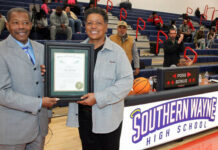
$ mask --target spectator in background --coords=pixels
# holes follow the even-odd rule
[[[92,1],[90,1],[89,4],[85,9],[85,11],[90,8],[91,8],[95,7],[95,3]]]
[[[204,18],[205,20],[205,18],[204,14],[201,14],[200,11],[199,6],[195,11],[195,16],[199,18],[202,16],[202,18]]]
[[[120,9],[123,8],[127,10],[131,10],[132,9],[132,5],[130,1],[129,3],[129,0],[125,0],[127,1],[121,1],[121,2],[119,6]]]
[[[69,22],[68,18],[66,14],[62,12],[62,8],[59,6],[57,6],[56,11],[53,11],[50,17],[51,28],[50,29],[50,38],[51,40],[55,40],[56,36],[56,33],[63,33],[67,35],[67,40],[71,40],[72,38],[72,30],[70,26],[69,28]]]
[[[81,31],[82,21],[79,19],[78,18],[71,10],[70,12],[70,7],[68,6],[66,6],[65,11],[63,11],[68,17],[69,21],[69,25],[72,29],[72,33],[77,33],[75,32],[80,33],[81,33]]]
[[[189,28],[187,19],[184,19],[183,23],[184,24],[180,25],[179,32],[180,33],[184,35],[184,42],[191,42],[192,40],[192,36],[190,26]]]
[[[51,9],[49,8],[47,4],[48,2],[48,0],[42,0],[43,2],[42,6],[41,4],[41,9],[46,13],[44,14],[49,15],[51,13]]]
[[[173,29],[172,28],[176,30],[177,32],[176,21],[175,20],[171,20],[171,25],[170,23],[169,29]]]
[[[160,29],[164,27],[164,23],[160,15],[159,17],[156,12],[153,12],[152,15],[151,14],[147,20],[149,22],[151,22],[158,28],[156,29]]]
[[[187,24],[191,30],[192,33],[193,31],[194,33],[195,29],[193,25],[189,16],[187,18]]]
[[[134,65],[135,70],[134,75],[138,75],[140,71],[140,67],[139,56],[136,45],[134,39],[134,38],[127,34],[127,28],[128,26],[126,22],[124,21],[119,21],[118,23],[117,30],[117,34],[111,35],[110,38],[111,40],[121,46],[124,50],[125,51],[131,65],[133,59]]]
[[[187,24],[191,30],[192,38],[192,42],[195,35],[196,31],[191,21],[191,19],[188,15],[187,20]]]
[[[187,17],[189,17],[187,13],[183,13],[182,16],[183,19],[187,19]]]
[[[79,7],[81,7],[77,2],[77,0],[68,0],[67,6],[70,6],[70,10],[76,14],[76,16],[80,16],[81,12],[81,8]]]
[[[205,49],[205,39],[204,28],[202,25],[195,35],[194,40],[196,50],[197,49],[201,48],[199,49]]]
[[[199,18],[201,17],[199,6],[195,11],[195,16]]]
[[[176,36],[177,38],[177,32],[174,28],[170,28],[172,29],[169,29],[169,39],[164,42],[164,47],[163,45],[164,53],[164,61],[163,66],[166,67],[170,67],[172,65],[176,65],[176,67],[179,63],[180,61],[180,53],[184,51],[184,47],[183,40],[184,36],[181,33],[179,37],[177,41]]]
[[[215,37],[216,33],[215,35],[215,30],[212,28],[211,28],[207,35],[207,42],[206,49],[211,48],[212,48],[212,43],[213,45]]]
[[[216,28],[216,24],[218,24],[218,17],[214,19],[211,23],[211,24],[209,28]]]
[[[44,39],[50,39],[49,34],[50,36],[50,31],[49,29],[47,17],[44,11],[40,10],[40,11],[41,12],[37,13],[36,18],[36,30],[39,35],[40,33],[41,38]]]
[[[76,5],[77,4],[77,0],[67,0],[67,4],[70,5]]]
[[[0,36],[2,32],[5,28],[5,25],[7,21],[5,17],[6,16],[3,16],[0,12]]]

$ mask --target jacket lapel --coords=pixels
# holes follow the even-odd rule
[[[22,59],[20,60],[22,60],[29,64],[32,64],[27,55],[23,50],[15,41],[11,36],[10,34],[6,40],[7,41],[7,45],[10,49],[11,52],[16,55],[20,58]]]

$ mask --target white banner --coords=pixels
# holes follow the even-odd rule
[[[124,117],[122,130],[120,144],[120,150],[139,150],[148,148],[162,144],[173,140],[193,134],[212,128],[218,126],[218,118],[217,111],[218,107],[217,104],[218,92],[209,92],[211,93],[202,94],[162,101],[127,107],[125,107],[124,112]]]

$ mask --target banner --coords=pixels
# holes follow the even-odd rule
[[[212,92],[208,93],[202,94],[162,101],[127,107],[124,108],[124,117],[122,130],[120,144],[120,150],[138,150],[145,149],[159,145],[165,143],[187,136],[218,126],[218,117],[216,114],[216,110],[218,110],[217,101],[218,96],[218,92]]]

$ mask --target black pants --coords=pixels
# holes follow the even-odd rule
[[[85,106],[79,105],[79,126],[80,124],[79,130],[80,136],[82,143],[83,150],[119,150],[120,134],[121,136],[122,122],[116,130],[110,133],[104,134],[96,134],[92,132],[92,115],[91,108],[87,106]]]

